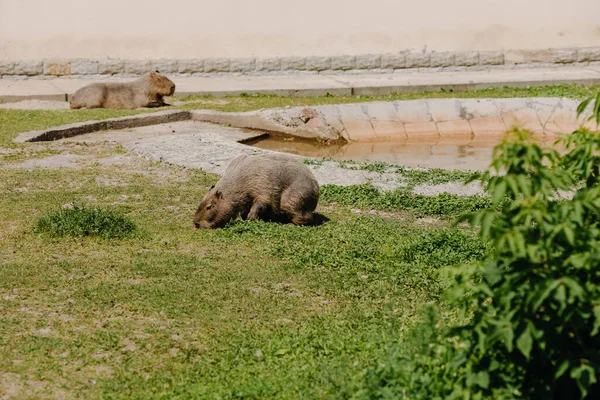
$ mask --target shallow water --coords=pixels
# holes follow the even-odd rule
[[[359,162],[384,162],[392,164],[417,167],[470,170],[479,170],[486,169],[490,164],[493,147],[503,140],[501,136],[476,139],[467,135],[450,138],[426,137],[417,139],[389,140],[383,140],[363,142],[353,142],[341,144],[325,145],[310,141],[277,137],[270,137],[247,143],[252,146],[263,149],[280,151],[303,156],[321,158],[330,158],[338,160],[351,160]],[[554,139],[543,139],[539,142],[549,145],[553,144]]]

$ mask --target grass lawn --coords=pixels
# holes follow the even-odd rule
[[[412,211],[392,210],[382,215],[358,211],[324,200],[319,211],[331,220],[317,227],[301,227],[264,223],[237,223],[218,231],[193,231],[190,217],[200,198],[217,177],[144,163],[140,170],[97,166],[80,169],[44,170],[0,169],[0,247],[3,255],[0,265],[0,366],[5,390],[20,390],[18,398],[50,398],[58,395],[80,398],[330,398],[352,393],[365,370],[386,354],[388,347],[409,327],[421,304],[436,300],[445,283],[437,275],[439,267],[484,257],[485,249],[470,233],[449,228],[450,219],[420,219]],[[113,210],[131,219],[138,226],[134,236],[123,240],[55,236],[35,231],[38,217],[57,210],[70,201]]]
[[[116,145],[57,143],[13,145],[10,141],[18,132],[78,121],[126,115],[136,112],[98,110],[82,111],[34,111],[0,110],[0,397],[24,399],[55,398],[117,399],[266,398],[289,399],[352,398],[363,385],[367,371],[383,361],[417,322],[420,309],[429,302],[440,302],[440,294],[447,283],[439,273],[441,267],[485,259],[488,250],[469,230],[450,227],[455,215],[488,205],[486,199],[475,197],[412,197],[401,191],[383,194],[368,186],[324,188],[318,211],[330,220],[312,228],[257,222],[237,222],[217,231],[193,231],[191,217],[201,198],[218,176],[153,163],[127,155]],[[38,231],[38,220],[74,202],[114,212],[136,225],[133,234],[118,240],[87,236],[62,236]],[[296,104],[372,100],[331,98],[293,99],[269,97],[240,97],[229,100],[236,110]],[[68,153],[89,157],[76,168],[32,169],[18,167],[16,160]],[[465,178],[464,173],[415,173],[408,176],[412,183],[440,182]],[[584,88],[541,89],[539,95],[581,96]],[[121,165],[102,164],[102,159],[121,154],[128,161]],[[120,223],[117,216],[106,223]],[[388,166],[374,165],[371,170]]]

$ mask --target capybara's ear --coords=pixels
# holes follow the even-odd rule
[[[209,190],[211,190],[216,187],[215,186],[214,184],[210,186],[212,187],[209,188]]]
[[[159,70],[155,70],[155,72],[159,74],[161,72]]]
[[[218,199],[222,199],[223,195],[222,197],[222,192],[218,190],[215,193],[216,198]]]

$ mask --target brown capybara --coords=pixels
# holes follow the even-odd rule
[[[79,89],[71,97],[69,106],[73,109],[86,108],[133,109],[144,107],[159,107],[167,105],[163,100],[163,96],[171,96],[175,91],[175,84],[157,71],[146,74],[134,81],[126,83],[97,83],[91,84]]]
[[[288,222],[298,225],[310,224],[313,220],[313,212],[317,206],[319,195],[319,185],[309,168],[291,157],[280,155],[264,155],[254,156],[242,155],[233,159],[228,166],[222,178],[206,194],[197,210],[193,220],[196,228],[215,229],[223,226],[238,216],[248,220],[261,219],[269,221]]]

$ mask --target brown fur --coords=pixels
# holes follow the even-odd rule
[[[290,157],[281,155],[267,155],[253,156],[241,155],[231,161],[220,181],[210,189],[203,199],[194,217],[195,228],[215,229],[223,226],[238,216],[248,220],[261,219],[282,222],[290,222],[297,225],[303,225],[311,223],[313,219],[313,212],[317,206],[319,195],[319,185],[309,168]]]
[[[175,84],[166,77],[156,72],[151,72],[146,74],[134,81],[126,83],[97,83],[91,84],[79,89],[71,96],[70,105],[71,109],[88,108],[134,109],[144,107],[158,107],[167,105],[163,100],[163,96],[171,96],[175,91]]]

